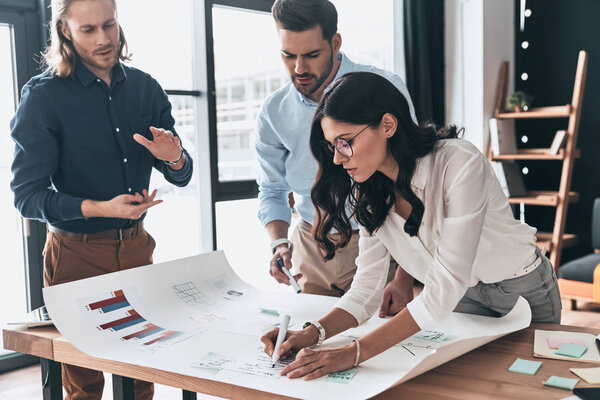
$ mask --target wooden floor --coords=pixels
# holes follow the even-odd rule
[[[37,400],[41,399],[41,374],[39,365],[37,365],[6,373],[0,375],[0,400]],[[586,327],[597,328],[600,330],[600,305],[595,305],[579,303],[576,311],[571,310],[571,306],[569,301],[563,301],[562,324]],[[172,400],[181,399],[181,391],[173,388],[161,385],[156,385],[154,398],[157,400]],[[110,376],[105,376],[106,381],[103,400],[108,400],[112,398],[112,393],[111,380]],[[215,397],[198,394],[198,399],[215,399]]]

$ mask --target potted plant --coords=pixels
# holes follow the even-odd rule
[[[522,91],[516,91],[509,96],[507,100],[507,107],[514,109],[515,112],[527,111],[532,100],[533,100],[533,96],[527,94]]]

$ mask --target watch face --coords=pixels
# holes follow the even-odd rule
[[[306,322],[303,326],[303,330],[304,329],[311,325],[311,323],[310,322]]]

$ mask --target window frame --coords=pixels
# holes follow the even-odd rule
[[[49,0],[0,0],[0,23],[12,26],[14,45],[14,59],[17,95],[17,101],[20,100],[22,88],[30,78],[40,73],[39,67],[32,56],[41,52],[43,42],[46,38],[42,29],[44,18],[44,7],[49,4]],[[27,312],[43,305],[42,289],[43,275],[43,264],[41,254],[46,238],[46,225],[38,221],[22,219],[22,238],[24,246],[24,260]],[[17,353],[11,353],[0,357],[0,372],[4,372],[39,362],[38,357]]]
[[[257,11],[270,13],[274,0],[205,0],[205,25],[206,47],[208,117],[209,129],[210,167],[211,182],[213,247],[216,246],[216,203],[223,201],[256,198],[258,194],[258,186],[255,180],[236,180],[223,182],[219,180],[218,159],[218,148],[216,98],[216,88],[212,10],[214,6],[223,6],[243,10]]]

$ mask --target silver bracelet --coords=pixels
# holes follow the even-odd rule
[[[358,339],[353,339],[353,342],[356,343],[356,356],[355,361],[353,365],[353,367],[355,367],[359,364],[360,352],[360,345]]]
[[[181,152],[179,158],[175,161],[160,160],[163,161],[165,164],[170,165],[174,165],[176,164],[183,158],[184,152],[182,147],[180,147]]]

